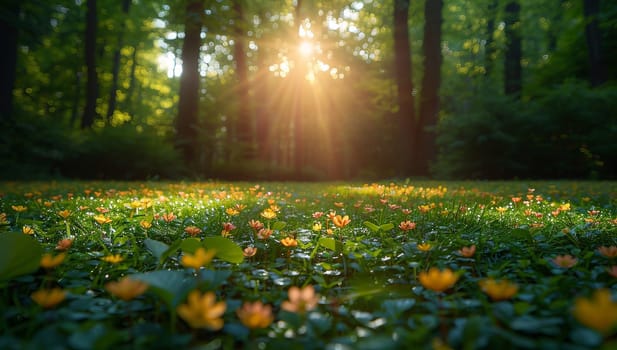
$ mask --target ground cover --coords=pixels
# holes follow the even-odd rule
[[[2,183],[0,191],[0,349],[202,348],[282,348],[377,349],[400,348],[437,349],[617,349],[617,184],[613,182],[410,182],[367,184],[224,183],[220,182],[184,183],[54,182],[50,183]]]

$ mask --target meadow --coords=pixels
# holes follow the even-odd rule
[[[0,184],[0,340],[1,349],[165,349],[270,348],[307,349],[617,349],[617,182],[453,182],[311,183],[235,183],[211,182],[6,182]]]

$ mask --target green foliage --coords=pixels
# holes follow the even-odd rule
[[[43,249],[39,242],[33,238],[21,233],[2,233],[0,236],[0,281],[5,282],[15,277],[31,273],[38,269],[43,251]]]

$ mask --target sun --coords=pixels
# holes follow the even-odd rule
[[[299,44],[298,49],[299,53],[303,56],[308,58],[309,57],[313,54],[314,50],[314,46],[310,42],[304,41]]]

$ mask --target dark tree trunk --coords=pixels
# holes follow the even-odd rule
[[[78,119],[79,108],[81,99],[82,79],[82,73],[79,69],[75,73],[75,79],[74,96],[70,121],[70,127],[74,127],[76,122]]]
[[[254,154],[252,132],[252,123],[250,111],[250,101],[249,92],[250,88],[248,76],[248,69],[245,48],[246,24],[244,17],[244,11],[241,0],[233,0],[233,6],[236,16],[236,20],[234,28],[234,55],[236,68],[237,84],[236,91],[238,98],[238,111],[236,117],[236,126],[237,138],[239,149],[239,159],[244,160],[254,158]]]
[[[12,119],[13,96],[13,92],[15,85],[17,67],[18,41],[19,31],[17,21],[20,16],[20,5],[18,1],[13,1],[5,6],[7,10],[6,16],[1,16],[0,21],[0,47],[2,47],[4,52],[0,57],[0,68],[2,77],[0,84],[0,121]]]
[[[182,153],[187,164],[192,164],[197,160],[198,136],[199,90],[200,80],[199,65],[199,61],[201,42],[201,31],[203,23],[202,19],[204,8],[202,1],[192,1],[186,6],[185,29],[185,35],[182,50],[182,56],[183,68],[180,80],[180,84],[178,110],[178,115],[176,120],[177,144]]]
[[[134,115],[134,109],[132,109],[133,106],[132,99],[135,88],[136,83],[137,51],[138,53],[137,47],[137,43],[132,47],[133,49],[131,56],[131,66],[130,70],[129,83],[123,105],[124,110],[127,110],[129,114]]]
[[[122,10],[124,17],[121,22],[120,29],[118,35],[117,42],[117,46],[114,54],[112,70],[112,86],[111,86],[108,104],[108,108],[106,114],[107,123],[111,124],[112,116],[116,108],[117,101],[118,79],[119,72],[121,60],[121,52],[123,45],[123,41],[124,33],[126,26],[126,20],[128,16],[131,0],[123,0],[122,6]]]
[[[589,81],[594,88],[606,82],[607,73],[603,59],[601,47],[602,36],[600,30],[597,17],[600,11],[600,0],[583,0],[584,15],[586,20],[585,33],[588,50],[589,70]]]
[[[495,23],[496,13],[498,2],[498,0],[490,0],[488,7],[487,22],[487,34],[485,48],[485,75],[488,76],[492,73],[494,65],[496,49],[494,41]]]
[[[97,21],[96,0],[87,0],[86,28],[85,35],[85,57],[87,73],[86,92],[86,103],[82,117],[81,124],[81,129],[89,128],[93,125],[96,115],[96,106],[98,91],[98,79],[96,69],[96,35]]]
[[[522,69],[521,65],[522,53],[520,27],[520,5],[518,0],[513,0],[508,2],[505,8],[505,33],[506,41],[504,77],[504,90],[507,95],[520,95],[522,88]]]
[[[413,89],[412,74],[412,64],[411,51],[408,32],[409,0],[394,0],[394,52],[398,105],[399,108],[397,117],[399,134],[398,135],[399,141],[397,145],[400,162],[399,175],[407,176],[411,174],[413,161],[412,156],[412,140],[416,135],[416,131],[414,125],[416,121],[414,98],[412,94]]]
[[[424,59],[424,73],[422,81],[422,86],[420,104],[420,113],[417,129],[418,135],[415,139],[415,145],[414,149],[415,155],[415,175],[425,176],[429,175],[430,165],[435,159],[437,154],[435,138],[436,139],[435,129],[438,121],[439,107],[439,91],[441,80],[441,64],[442,60],[441,49],[441,32],[443,0],[428,0],[425,5],[425,24],[423,45]]]

